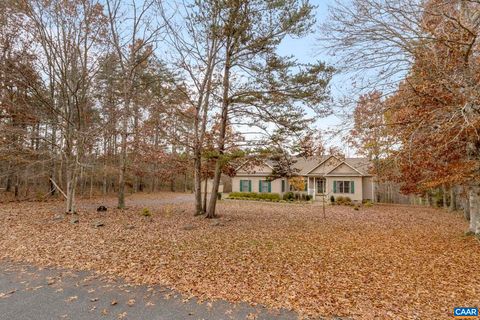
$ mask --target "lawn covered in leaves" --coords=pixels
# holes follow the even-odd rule
[[[348,316],[355,319],[450,319],[455,306],[480,306],[480,243],[475,238],[463,236],[467,226],[460,216],[440,210],[416,207],[379,205],[354,211],[352,207],[334,206],[327,208],[327,217],[323,218],[321,207],[315,204],[280,204],[222,200],[218,209],[221,217],[213,222],[200,217],[192,217],[193,204],[187,203],[150,205],[151,217],[144,217],[137,198],[135,205],[124,211],[109,208],[106,213],[97,213],[93,208],[79,211],[79,223],[71,224],[71,217],[57,218],[62,206],[58,203],[12,203],[0,205],[0,258],[46,266],[94,270],[111,276],[120,276],[133,283],[167,285],[189,296],[196,296],[202,299],[221,299],[259,303],[271,308],[287,308],[306,316]]]

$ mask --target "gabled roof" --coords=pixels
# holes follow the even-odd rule
[[[309,174],[316,170],[318,168],[323,164],[327,162],[327,160],[331,159],[332,158],[336,159],[337,161],[341,161],[335,156],[333,155],[329,156],[321,157],[324,159],[320,159],[319,163],[317,158],[317,165],[316,165],[312,168],[309,170],[305,172],[305,174]],[[333,170],[336,166],[332,169]],[[329,169],[328,171],[330,171]],[[341,165],[341,162],[340,163]]]
[[[273,166],[272,165],[269,161],[265,160],[267,161],[263,161],[262,163],[267,166],[272,170],[273,170]],[[239,170],[247,164],[248,164],[249,161],[247,160],[245,161],[239,166],[234,170],[238,170],[237,171]]]
[[[333,176],[337,175],[348,176],[370,176],[369,172],[370,162],[365,158],[347,158],[342,160],[332,155],[330,156],[315,157],[307,159],[302,157],[295,157],[295,162],[292,167],[297,170],[298,175],[303,176],[309,176],[307,175],[315,176],[319,174],[311,173],[314,171],[328,160],[332,158],[336,159],[339,163],[330,164],[321,175],[328,175]],[[343,163],[355,171],[355,173],[344,173],[338,174],[332,173],[335,169],[342,165]],[[263,172],[255,172],[257,171],[249,172],[242,172],[241,175],[262,175]],[[262,163],[273,171],[273,163],[267,160]],[[237,170],[241,169],[247,162],[243,163]]]
[[[340,163],[325,174],[326,176],[331,175],[336,175],[332,172],[336,169],[342,165],[345,165],[349,167],[355,171],[360,175],[364,175],[364,174],[351,165],[346,162],[347,161],[343,161]],[[350,173],[349,174],[343,173],[342,173],[340,174],[343,175],[355,175]]]

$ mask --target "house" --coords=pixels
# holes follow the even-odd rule
[[[302,191],[318,199],[320,197],[341,196],[348,197],[353,201],[374,200],[374,184],[373,177],[368,171],[370,164],[368,160],[364,158],[351,158],[341,159],[335,156],[326,156],[324,157],[308,159],[300,158],[295,158],[296,162],[293,165],[297,175],[304,178],[305,182],[305,190]],[[282,194],[291,190],[289,183],[287,178],[278,178],[272,181],[271,176],[273,167],[272,163],[266,161],[264,164],[250,167],[246,164],[237,169],[236,176],[232,178],[232,192],[248,192],[277,193]]]

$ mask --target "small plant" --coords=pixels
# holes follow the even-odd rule
[[[330,201],[333,205],[335,202],[335,198],[332,194],[330,197]]]
[[[35,197],[37,201],[41,201],[44,200],[44,196],[43,196],[42,192],[38,191],[35,193]]]
[[[372,207],[373,205],[372,201],[370,200],[365,200],[364,202],[364,206],[367,207]]]
[[[352,201],[351,198],[347,197],[339,196],[335,199],[336,204],[341,205],[346,205],[350,206],[352,205]]]
[[[146,217],[150,217],[152,215],[149,209],[147,208],[143,208],[141,214],[142,216]]]
[[[355,211],[359,211],[360,207],[358,204],[355,204],[353,208]]]
[[[283,200],[289,201],[287,200],[293,200],[294,198],[294,193],[292,192],[286,192],[283,196]]]

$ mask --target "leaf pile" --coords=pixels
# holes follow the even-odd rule
[[[244,301],[263,304],[268,307],[292,309],[306,316],[349,316],[355,319],[427,319],[451,318],[454,306],[480,306],[480,246],[474,238],[463,236],[467,224],[459,217],[440,210],[416,207],[388,206],[376,206],[355,211],[351,207],[337,206],[327,208],[327,218],[323,220],[321,207],[314,205],[295,205],[229,201],[219,204],[220,224],[214,223],[201,217],[192,217],[192,204],[161,205],[150,208],[153,214],[148,219],[140,215],[141,206],[122,211],[112,209],[105,213],[96,213],[93,209],[79,214],[79,224],[71,224],[68,218],[59,221],[54,219],[59,203],[34,203],[4,204],[0,206],[0,258],[64,268],[95,270],[107,275],[120,276],[133,283],[144,284],[163,284],[200,299],[225,299],[232,302]],[[100,219],[106,225],[97,229],[91,225]]]

